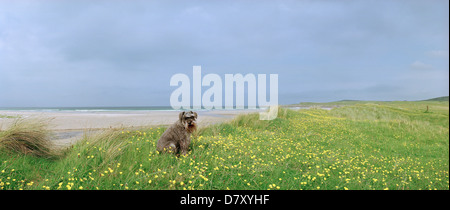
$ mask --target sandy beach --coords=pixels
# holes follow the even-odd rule
[[[55,134],[55,142],[61,144],[70,144],[82,137],[83,133],[110,128],[135,128],[148,126],[169,125],[178,120],[179,111],[161,111],[157,110],[139,111],[106,111],[98,112],[94,111],[84,112],[57,112],[35,111],[12,111],[0,110],[0,129],[6,129],[18,118],[37,118],[49,120],[49,127]],[[262,110],[202,110],[197,112],[199,116],[198,121],[199,126],[205,126],[211,124],[229,121],[240,114],[264,111]]]

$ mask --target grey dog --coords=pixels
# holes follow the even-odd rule
[[[189,145],[191,141],[190,134],[196,130],[197,126],[196,119],[197,121],[197,113],[192,111],[186,112],[184,111],[179,114],[179,120],[177,121],[168,128],[166,130],[159,139],[157,143],[157,150],[160,152],[170,152],[176,154],[179,152],[183,155],[186,155],[188,151]]]

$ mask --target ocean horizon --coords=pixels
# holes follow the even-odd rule
[[[0,107],[0,110],[5,111],[37,111],[48,112],[71,111],[81,112],[85,111],[133,111],[166,110],[164,111],[171,110],[175,110],[170,106],[95,106],[91,107],[87,106],[84,106],[80,107]]]
[[[127,111],[179,111],[186,110],[207,111],[211,109],[174,109],[170,106],[108,106],[102,107],[97,107],[0,107],[0,111],[18,111],[41,112],[104,112]],[[214,110],[248,110],[248,108],[241,109],[231,108],[233,109],[226,108],[224,109],[213,109]],[[264,107],[258,107],[255,109],[267,109]]]

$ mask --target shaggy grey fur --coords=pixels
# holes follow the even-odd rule
[[[176,154],[179,152],[183,155],[186,155],[188,151],[189,145],[191,141],[190,134],[196,130],[197,126],[196,119],[197,121],[197,113],[192,111],[186,112],[184,111],[179,114],[179,120],[173,124],[164,132],[160,138],[157,143],[157,150],[160,152],[170,152]]]

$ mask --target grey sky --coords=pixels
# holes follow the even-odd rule
[[[266,74],[275,73],[279,74],[279,103],[285,104],[309,101],[331,101],[345,99],[380,100],[416,100],[448,95],[449,81],[449,4],[447,0],[330,1],[121,1],[70,1],[43,0],[39,1],[0,1],[0,106],[138,106],[169,105],[169,96],[176,87],[169,87],[170,77],[178,72],[192,76],[192,66],[201,65],[203,74],[214,73],[219,75],[241,73]]]

